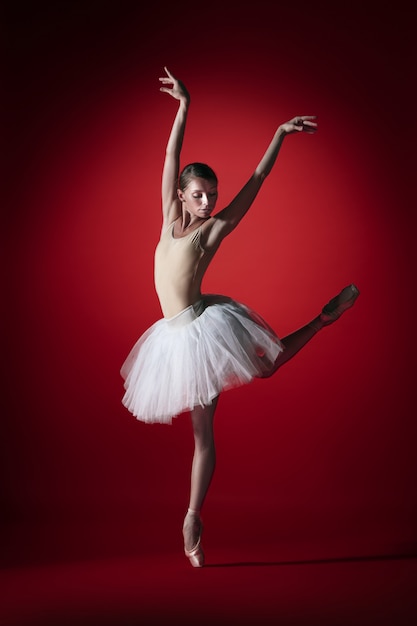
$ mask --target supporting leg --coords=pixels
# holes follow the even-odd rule
[[[192,463],[189,508],[184,520],[183,531],[185,553],[194,567],[201,567],[204,562],[204,556],[200,543],[202,528],[202,523],[200,517],[200,512],[212,479],[216,460],[213,422],[218,399],[217,397],[211,405],[203,407],[198,406],[193,409],[191,415],[194,437],[194,454]]]
[[[213,400],[212,404],[204,407],[198,406],[193,409],[191,415],[194,437],[194,452],[191,475],[191,484],[189,506],[191,510],[199,512],[201,509],[211,481],[215,468],[216,457],[214,435],[214,416],[217,405],[218,398]]]

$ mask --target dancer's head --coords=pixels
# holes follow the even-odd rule
[[[178,196],[185,210],[194,215],[201,218],[208,218],[215,207],[218,195],[218,180],[216,175],[212,168],[203,163],[196,162],[189,164],[183,168],[179,178],[178,187]]]
[[[217,187],[218,181],[217,176],[211,167],[204,163],[195,162],[189,164],[185,166],[180,174],[178,184],[178,189],[184,192],[189,185],[192,178],[201,178],[213,182]]]

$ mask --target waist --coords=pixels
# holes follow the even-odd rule
[[[164,318],[168,326],[176,329],[187,325],[192,322],[202,314],[205,308],[205,304],[202,298],[196,302],[194,304],[190,305],[172,317],[166,317]]]
[[[156,290],[164,319],[170,319],[196,303],[202,298],[199,284],[194,284],[182,289],[175,285],[168,285],[168,287],[161,289],[161,285],[156,285]]]

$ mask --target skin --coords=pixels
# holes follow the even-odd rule
[[[297,116],[278,126],[268,147],[251,176],[228,205],[213,215],[218,197],[216,182],[200,178],[193,178],[184,190],[177,189],[177,184],[180,167],[180,156],[190,102],[190,96],[184,84],[165,67],[165,75],[159,79],[162,85],[160,90],[178,101],[178,108],[167,144],[162,179],[162,232],[175,221],[174,236],[179,238],[184,236],[201,226],[201,245],[209,253],[214,254],[224,238],[236,228],[253,203],[262,185],[274,166],[284,139],[289,135],[298,133],[313,134],[317,131],[316,116]],[[194,452],[191,475],[189,507],[194,513],[187,512],[183,528],[185,550],[190,550],[197,544],[201,529],[199,515],[209,488],[215,467],[216,458],[213,425],[217,399],[209,407],[195,407],[191,414],[194,437]],[[278,356],[275,366],[268,376],[275,372],[309,342],[319,329],[332,322],[321,313],[309,323],[281,340],[286,349]]]
[[[217,185],[214,181],[210,181],[203,178],[193,178],[185,191],[177,190],[179,200],[182,205],[182,210],[183,218],[191,220],[189,223],[191,227],[194,219],[200,223],[201,220],[207,220],[215,208],[218,196]]]
[[[207,251],[215,251],[225,237],[233,231],[250,208],[266,178],[274,165],[285,136],[295,133],[314,133],[317,129],[316,116],[298,116],[279,126],[269,146],[252,175],[228,206],[219,211],[215,216],[211,216],[217,201],[217,190],[210,182],[200,178],[194,179],[187,189],[182,191],[176,188],[180,167],[180,156],[190,102],[190,96],[184,84],[165,67],[166,76],[159,79],[163,86],[159,89],[180,102],[167,145],[162,178],[162,210],[163,216],[162,231],[166,229],[169,224],[180,217],[175,232],[176,236],[183,236],[203,224],[202,235],[202,243]],[[193,189],[200,191],[201,196],[193,195]]]

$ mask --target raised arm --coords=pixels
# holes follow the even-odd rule
[[[313,133],[317,130],[317,125],[314,121],[317,116],[297,116],[287,122],[280,125],[276,131],[268,147],[251,177],[227,207],[226,207],[215,216],[216,222],[213,226],[210,236],[210,244],[216,245],[216,240],[222,239],[234,229],[250,208],[258,193],[265,179],[271,171],[275,163],[284,139],[289,134],[300,132]]]
[[[178,178],[180,165],[180,154],[183,142],[188,111],[190,100],[190,96],[183,83],[179,80],[165,67],[165,71],[167,76],[159,78],[163,85],[160,89],[160,91],[167,93],[179,101],[179,107],[175,118],[173,124],[167,145],[162,177],[162,187],[161,192],[162,196],[163,230],[181,214],[181,204],[178,198],[177,193]],[[172,87],[165,86],[166,85],[172,85]]]

